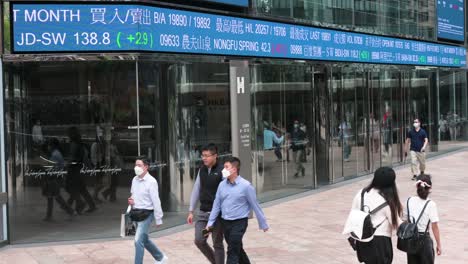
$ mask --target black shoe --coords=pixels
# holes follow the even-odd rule
[[[105,200],[109,200],[110,192],[110,190],[108,189],[106,190],[101,193]]]
[[[298,178],[299,173],[297,171],[294,175],[295,178]]]
[[[416,174],[415,176],[414,174],[412,179],[414,182],[417,178]]]

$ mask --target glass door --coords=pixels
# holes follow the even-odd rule
[[[287,65],[277,64],[256,64],[251,66],[252,86],[252,124],[254,131],[253,150],[255,154],[254,166],[257,188],[261,199],[268,200],[302,191],[306,188],[311,188],[315,186],[313,165],[315,160],[312,151],[312,141],[314,132],[313,125],[313,116],[314,110],[313,100],[311,66],[300,63]]]
[[[4,134],[5,136],[4,130],[5,126],[4,113],[4,108],[3,101],[4,103],[3,90],[4,92],[3,85],[3,73],[0,77],[0,88],[1,86],[0,95],[0,246],[8,239],[7,236],[7,200],[8,198],[6,190],[6,173],[4,163],[5,165],[5,145],[4,138],[5,140]],[[0,63],[0,71],[4,72],[3,70],[1,62]]]

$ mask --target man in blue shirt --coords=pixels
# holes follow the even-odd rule
[[[255,189],[250,183],[239,175],[240,166],[241,164],[239,158],[233,157],[226,160],[224,164],[223,176],[228,176],[226,180],[222,181],[219,185],[213,207],[209,219],[206,230],[211,231],[220,213],[223,227],[224,236],[228,245],[227,258],[227,264],[250,264],[250,260],[243,248],[242,239],[247,229],[249,213],[252,209],[255,213],[261,230],[265,232],[269,229],[266,219],[256,197]]]
[[[410,130],[407,135],[406,144],[406,149],[405,156],[407,156],[408,148],[409,144],[409,148],[411,160],[411,169],[413,176],[412,180],[416,180],[417,175],[424,174],[425,166],[426,168],[425,161],[425,150],[428,143],[428,137],[426,131],[419,126],[421,126],[420,119],[416,118],[413,125],[414,129]],[[419,162],[419,168],[417,167]]]

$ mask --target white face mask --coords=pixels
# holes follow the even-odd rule
[[[225,168],[222,170],[222,174],[223,178],[224,179],[230,176],[231,172],[230,174],[230,171]]]
[[[415,123],[413,124],[415,128],[419,128],[420,127],[420,123]]]
[[[144,171],[143,168],[137,166],[136,165],[134,169],[136,176],[141,176],[141,173],[142,175]]]

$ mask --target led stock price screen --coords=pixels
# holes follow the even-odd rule
[[[24,4],[14,3],[11,9],[11,17],[13,21],[12,44],[14,53],[61,52],[80,52],[142,51],[165,52],[283,58],[306,60],[344,61],[355,62],[424,65],[462,67],[466,65],[466,50],[461,47],[346,32],[273,22],[162,8],[142,5],[64,4]]]
[[[439,38],[464,42],[465,38],[464,16],[465,12],[464,7],[464,0],[437,0],[437,6],[438,28],[438,38]]]
[[[203,1],[212,2],[221,3],[223,4],[239,6],[244,7],[248,7],[249,5],[249,0],[205,0]]]

